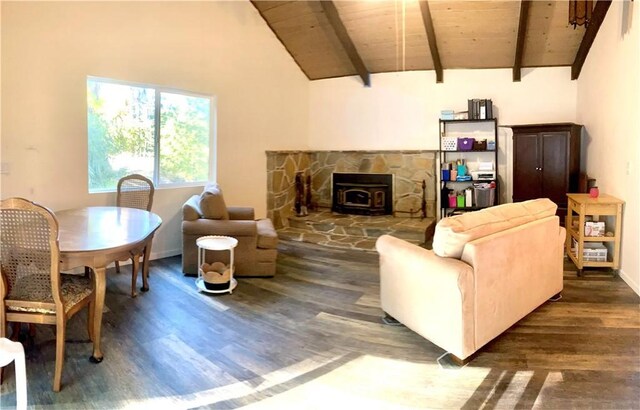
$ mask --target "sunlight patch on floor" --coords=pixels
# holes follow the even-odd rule
[[[218,404],[229,401],[229,405],[234,406],[233,400],[251,403],[241,408],[250,410],[351,408],[382,409],[489,407],[513,407],[518,404],[529,408],[542,405],[546,389],[552,389],[563,382],[562,374],[558,372],[538,371],[516,371],[468,366],[458,369],[434,369],[439,367],[435,360],[419,363],[367,355],[359,356],[343,351],[334,350],[319,354],[294,364],[263,375],[259,378],[229,384],[191,394],[112,402],[91,402],[93,407],[136,409],[160,408],[187,409]]]
[[[433,368],[439,366],[435,361],[428,363],[415,363],[392,359],[372,356],[361,356],[332,371],[295,388],[245,407],[253,410],[295,408],[315,409],[338,408],[396,409],[411,408],[434,408],[443,407],[444,403],[439,401],[440,393],[447,391],[446,403],[448,407],[456,404],[449,395],[452,384],[457,385],[462,383],[466,386],[472,384],[479,385],[490,370],[482,368],[467,368],[459,370],[443,370],[433,373]],[[466,401],[467,397],[461,396],[458,401],[461,407]],[[423,390],[415,388],[423,385]]]
[[[282,368],[264,375],[258,380],[249,380],[230,384],[206,390],[191,394],[122,401],[118,402],[110,401],[94,401],[90,403],[93,408],[121,408],[134,410],[154,408],[189,409],[213,404],[257,394],[281,384],[289,382],[308,373],[319,369],[343,358],[345,354],[336,352],[328,352],[309,358],[290,366]],[[65,403],[71,408],[85,407],[87,403]],[[55,408],[60,408],[60,404],[49,406],[39,406],[40,409]]]

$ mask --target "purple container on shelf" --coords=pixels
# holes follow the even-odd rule
[[[459,151],[471,151],[473,148],[473,146],[475,139],[471,137],[467,137],[469,138],[458,138],[457,143],[457,147]]]

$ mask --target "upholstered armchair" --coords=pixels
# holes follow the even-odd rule
[[[183,220],[182,224],[183,244],[182,264],[184,273],[188,275],[196,275],[198,271],[197,250],[196,242],[197,238],[208,235],[221,235],[233,237],[238,240],[238,244],[234,251],[235,271],[234,276],[274,276],[276,272],[277,247],[278,239],[277,234],[270,219],[263,219],[255,220],[254,209],[249,207],[227,207],[220,189],[217,185],[212,185],[205,188],[201,195],[195,195],[188,199],[183,206]],[[229,251],[206,251],[207,262],[219,261],[225,263],[229,263]]]

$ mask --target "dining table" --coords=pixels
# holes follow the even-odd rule
[[[63,210],[55,212],[59,227],[59,244],[61,263],[61,270],[68,270],[79,267],[91,268],[93,272],[95,295],[95,319],[93,328],[94,348],[90,361],[100,363],[104,357],[101,348],[101,333],[102,319],[105,302],[107,267],[111,262],[132,260],[134,272],[139,269],[139,256],[143,255],[142,271],[143,291],[148,290],[148,262],[154,235],[163,222],[155,213],[140,209],[111,206],[97,206]]]

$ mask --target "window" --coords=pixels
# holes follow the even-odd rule
[[[213,179],[214,163],[213,136],[214,100],[210,97],[145,85],[126,83],[89,77],[87,81],[88,158],[89,192],[101,192],[115,190],[118,180],[125,175],[136,173],[149,177],[156,186],[179,186],[200,184]]]

